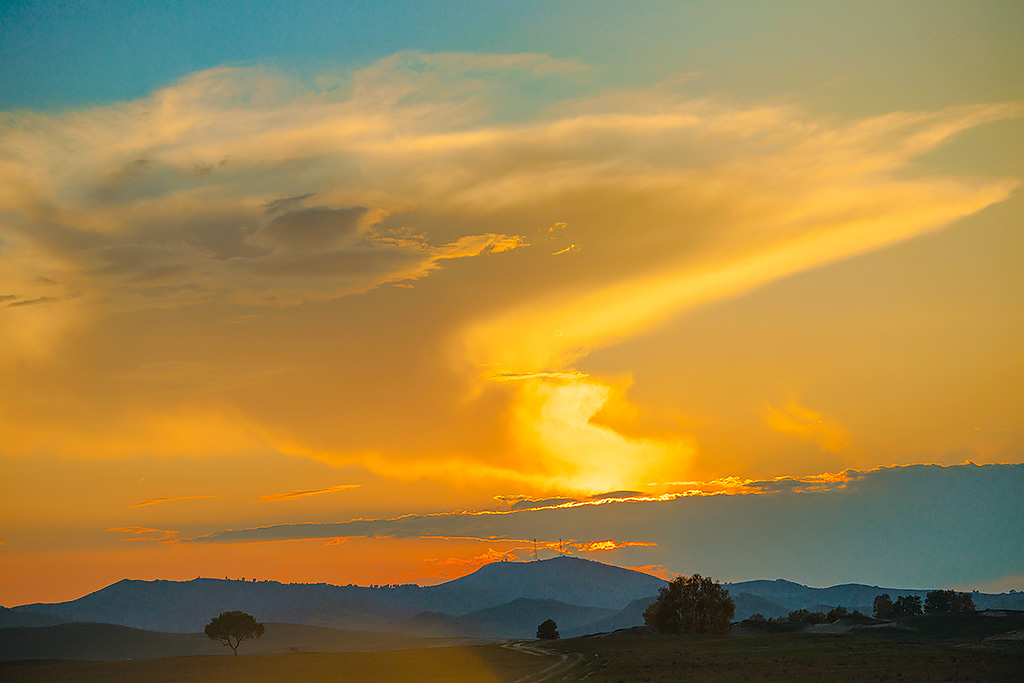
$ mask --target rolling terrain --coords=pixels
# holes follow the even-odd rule
[[[19,627],[0,629],[0,661],[29,660],[66,660],[103,661],[209,655],[232,655],[231,650],[199,633],[167,633],[102,623],[72,623],[42,627]],[[296,624],[266,623],[264,635],[260,639],[245,641],[239,649],[241,653],[249,655],[306,652],[372,652],[459,646],[489,642],[480,638],[437,638],[366,631],[348,631]]]
[[[0,660],[28,657],[104,659],[203,654],[219,647],[199,635],[209,619],[223,611],[241,609],[270,625],[264,640],[247,648],[254,653],[369,650],[429,646],[425,638],[532,638],[540,621],[554,618],[563,637],[607,632],[643,624],[643,612],[666,582],[647,574],[582,559],[562,556],[542,561],[492,563],[464,577],[431,588],[412,585],[375,587],[342,586],[196,578],[190,581],[121,581],[78,599],[63,603],[27,605],[0,610]],[[785,580],[726,583],[736,605],[737,622],[757,612],[771,618],[799,609],[826,611],[837,604],[870,614],[873,598],[880,593],[925,595],[926,591],[849,584],[817,589]],[[994,594],[973,593],[977,608],[1024,609],[1024,593]],[[94,642],[93,648],[58,645],[75,641],[65,636],[79,628],[77,642]],[[119,638],[111,638],[109,628],[122,628]],[[120,645],[100,645],[117,639]]]

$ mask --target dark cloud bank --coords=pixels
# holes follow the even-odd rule
[[[1024,572],[1024,465],[964,465],[957,466],[919,465],[884,468],[854,475],[844,485],[822,491],[786,484],[763,494],[684,497],[666,501],[620,501],[570,507],[511,510],[503,513],[457,513],[407,516],[395,519],[283,525],[224,531],[189,540],[204,543],[242,543],[355,536],[413,537],[424,536],[597,541],[606,539],[655,542],[658,546],[615,550],[608,560],[627,565],[663,565],[676,572],[701,572],[728,580],[784,577],[818,586],[850,581],[888,585],[942,586],[965,580],[982,582]]]

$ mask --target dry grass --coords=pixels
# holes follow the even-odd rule
[[[107,682],[174,683],[185,681],[220,683],[289,683],[302,681],[331,682],[359,682],[410,681],[465,683],[502,683],[513,681],[538,671],[551,664],[551,658],[533,656],[490,645],[488,646],[440,648],[367,653],[296,654],[272,655],[202,656],[107,662],[32,661],[0,664],[0,679],[7,683]]]
[[[582,653],[592,662],[587,679],[590,683],[619,682],[703,681],[716,682],[747,681],[756,682],[827,681],[838,683],[857,681],[892,681],[928,683],[947,681],[1021,681],[1024,670],[1024,648],[998,650],[960,647],[947,642],[861,636],[779,634],[750,638],[703,636],[628,635],[578,639],[561,644],[560,648]]]
[[[1024,644],[1008,642],[998,647],[978,647],[979,639],[969,643],[894,635],[814,635],[787,633],[745,638],[717,636],[671,636],[640,634],[620,634],[537,644],[573,655],[545,675],[540,673],[560,662],[558,657],[535,656],[494,645],[364,653],[296,654],[185,657],[113,662],[73,662],[41,661],[0,664],[0,680],[10,683],[25,681],[44,683],[60,681],[165,683],[184,681],[230,683],[322,681],[488,683],[508,683],[519,680],[585,680],[591,683],[694,681],[746,681],[757,682],[828,681],[838,683],[857,681],[941,682],[948,681],[1021,681],[1024,668]]]

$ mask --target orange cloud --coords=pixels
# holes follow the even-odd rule
[[[626,547],[654,547],[659,545],[655,542],[627,541],[620,541],[606,540],[604,541],[580,542],[570,541],[570,545],[576,550],[582,552],[608,551]]]
[[[793,400],[779,409],[766,404],[764,410],[764,418],[769,427],[776,431],[812,441],[818,444],[827,451],[840,452],[849,446],[850,437],[846,430],[836,419],[809,408],[800,405]]]
[[[624,568],[649,574],[658,578],[668,581],[672,580],[675,575],[665,565],[657,564],[653,565],[649,565],[628,567],[624,567]]]
[[[489,549],[486,552],[469,558],[457,557],[450,557],[442,559],[438,558],[425,558],[422,563],[437,566],[447,566],[466,567],[471,569],[475,569],[494,562],[510,561],[519,559],[519,555],[514,551],[501,551]]]
[[[308,490],[297,490],[284,493],[271,494],[265,495],[260,498],[260,502],[275,501],[281,501],[341,491],[349,490],[361,487],[361,484],[343,484],[322,489]]]
[[[142,541],[164,543],[177,543],[179,531],[135,526],[127,526],[125,527],[116,527],[105,529],[109,531],[121,533],[124,536],[119,540],[126,541]]]
[[[136,508],[161,503],[184,500],[199,499],[207,499],[216,498],[216,495],[192,495],[188,496],[164,497],[143,500],[128,506],[128,508]]]

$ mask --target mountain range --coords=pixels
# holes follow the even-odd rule
[[[556,621],[563,637],[608,631],[643,624],[642,614],[666,581],[644,573],[575,557],[561,556],[545,560],[491,563],[462,578],[428,588],[415,585],[365,587],[199,578],[190,581],[124,580],[73,601],[0,608],[0,627],[42,627],[88,622],[174,633],[199,633],[212,616],[227,610],[243,610],[266,622],[392,633],[413,636],[532,638],[539,623],[550,617]],[[881,593],[925,596],[927,590],[899,589],[853,584],[815,588],[780,579],[773,581],[762,580],[725,584],[736,604],[736,621],[758,612],[768,617],[785,615],[792,610],[826,611],[837,605],[870,613],[874,597]],[[1024,593],[972,594],[977,608],[1024,609]]]

